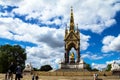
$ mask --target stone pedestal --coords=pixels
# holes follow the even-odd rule
[[[75,63],[75,59],[73,58],[70,59],[70,64],[74,64]]]
[[[76,63],[67,63],[61,62],[60,65],[60,69],[85,69],[86,67],[86,65],[82,59],[79,63],[74,62]]]

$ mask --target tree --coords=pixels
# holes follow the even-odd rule
[[[86,64],[86,68],[88,71],[92,71],[92,69],[90,65],[91,64]]]
[[[0,52],[0,72],[4,72],[8,69],[5,68],[8,66],[8,55],[5,53],[4,52]]]
[[[93,71],[99,71],[99,70],[95,68],[93,69],[91,70]]]
[[[111,69],[111,64],[108,64],[107,67],[106,71],[110,71]]]
[[[48,71],[52,70],[52,67],[49,65],[43,65],[45,66],[41,66],[40,71]]]
[[[39,71],[41,69],[35,68],[32,69],[35,71]]]
[[[16,66],[18,62],[23,68],[25,65],[26,56],[25,49],[18,45],[13,45],[13,46],[8,44],[6,45],[4,45],[0,46],[0,72],[6,72],[8,69],[8,67],[12,61]]]

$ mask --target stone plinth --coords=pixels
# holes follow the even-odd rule
[[[79,63],[63,63],[65,62],[61,63],[60,64],[60,69],[85,69],[86,67],[86,65],[82,59]]]

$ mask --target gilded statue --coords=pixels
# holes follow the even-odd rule
[[[72,52],[70,56],[72,57],[70,58],[74,58],[74,53]]]

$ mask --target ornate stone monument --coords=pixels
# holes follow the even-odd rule
[[[74,21],[73,10],[71,7],[70,23],[70,27],[69,31],[66,27],[64,40],[65,42],[65,53],[64,58],[65,60],[64,61],[60,63],[60,68],[63,69],[67,69],[65,68],[70,69],[72,68],[73,70],[75,68],[80,69],[84,69],[85,68],[85,64],[83,60],[80,59],[80,34],[78,29],[78,25],[77,24],[77,29],[75,29]],[[70,53],[71,48],[74,48],[76,52],[76,59],[74,55],[75,55],[75,53],[71,53],[71,56]]]

